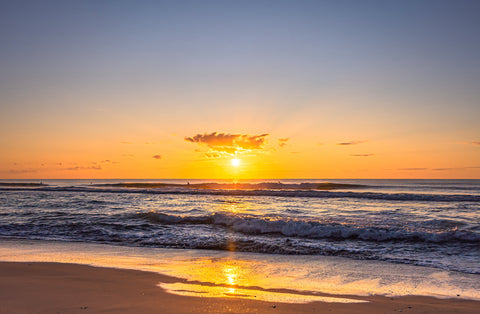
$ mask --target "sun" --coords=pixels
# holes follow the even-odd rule
[[[240,160],[236,158],[235,158],[231,160],[231,162],[234,167],[238,167],[240,164]]]

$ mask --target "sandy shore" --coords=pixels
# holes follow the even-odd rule
[[[480,308],[480,302],[454,299],[449,300],[414,296],[394,298],[376,296],[372,297],[359,297],[347,296],[350,298],[369,301],[365,303],[346,304],[338,303],[313,302],[306,304],[294,304],[249,300],[236,297],[211,298],[203,297],[191,297],[169,294],[156,285],[162,283],[184,282],[184,280],[148,272],[95,267],[73,264],[47,263],[27,263],[1,262],[0,267],[0,313],[100,313],[104,312],[117,313],[316,313],[332,312],[341,313],[473,313]]]

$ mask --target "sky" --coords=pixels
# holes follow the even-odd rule
[[[480,2],[475,0],[332,1],[47,1],[1,0],[0,8],[0,179],[97,178],[213,178],[233,179],[288,178],[480,178],[480,18]]]

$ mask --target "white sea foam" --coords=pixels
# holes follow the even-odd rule
[[[157,223],[168,224],[207,224],[225,226],[235,231],[247,234],[279,234],[289,237],[315,238],[352,239],[356,238],[368,241],[386,241],[399,240],[416,242],[421,241],[438,243],[451,241],[480,242],[480,233],[467,230],[457,230],[463,223],[456,223],[452,221],[440,220],[428,223],[428,225],[434,224],[434,229],[411,230],[411,225],[390,227],[385,225],[375,226],[366,226],[361,223],[357,225],[339,221],[322,221],[304,220],[276,217],[257,217],[250,215],[245,215],[218,213],[202,216],[177,216],[159,212],[135,213],[132,218],[143,218]]]

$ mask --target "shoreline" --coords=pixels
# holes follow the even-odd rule
[[[360,303],[336,303],[316,301],[304,304],[296,303],[271,302],[246,299],[241,296],[226,295],[222,297],[200,297],[186,296],[169,293],[157,285],[161,283],[169,284],[187,282],[187,280],[147,271],[90,266],[78,264],[45,262],[0,262],[0,313],[57,313],[70,313],[105,312],[112,311],[118,313],[187,313],[195,312],[222,313],[234,312],[249,313],[299,313],[332,311],[336,313],[374,313],[402,311],[412,313],[472,313],[480,307],[480,301],[460,299],[441,299],[424,296],[406,296],[396,297],[374,296],[348,296],[350,298],[368,302]],[[347,296],[329,295],[334,298],[348,297]]]
[[[380,261],[347,259],[343,257],[300,255],[284,255],[205,250],[177,249],[120,246],[105,244],[38,240],[2,239],[0,243],[0,262],[48,262],[85,265],[121,269],[145,271],[182,279],[180,283],[161,286],[168,290],[190,291],[190,295],[207,295],[216,296],[231,292],[215,288],[205,290],[205,286],[235,288],[235,293],[258,300],[258,294],[253,295],[250,289],[284,292],[278,295],[267,293],[262,294],[263,300],[306,302],[308,298],[299,298],[303,294],[321,296],[326,300],[330,297],[337,298],[355,296],[364,297],[374,295],[389,297],[400,297],[412,295],[448,299],[460,299],[480,301],[480,275],[455,272],[422,266],[389,263]]]

